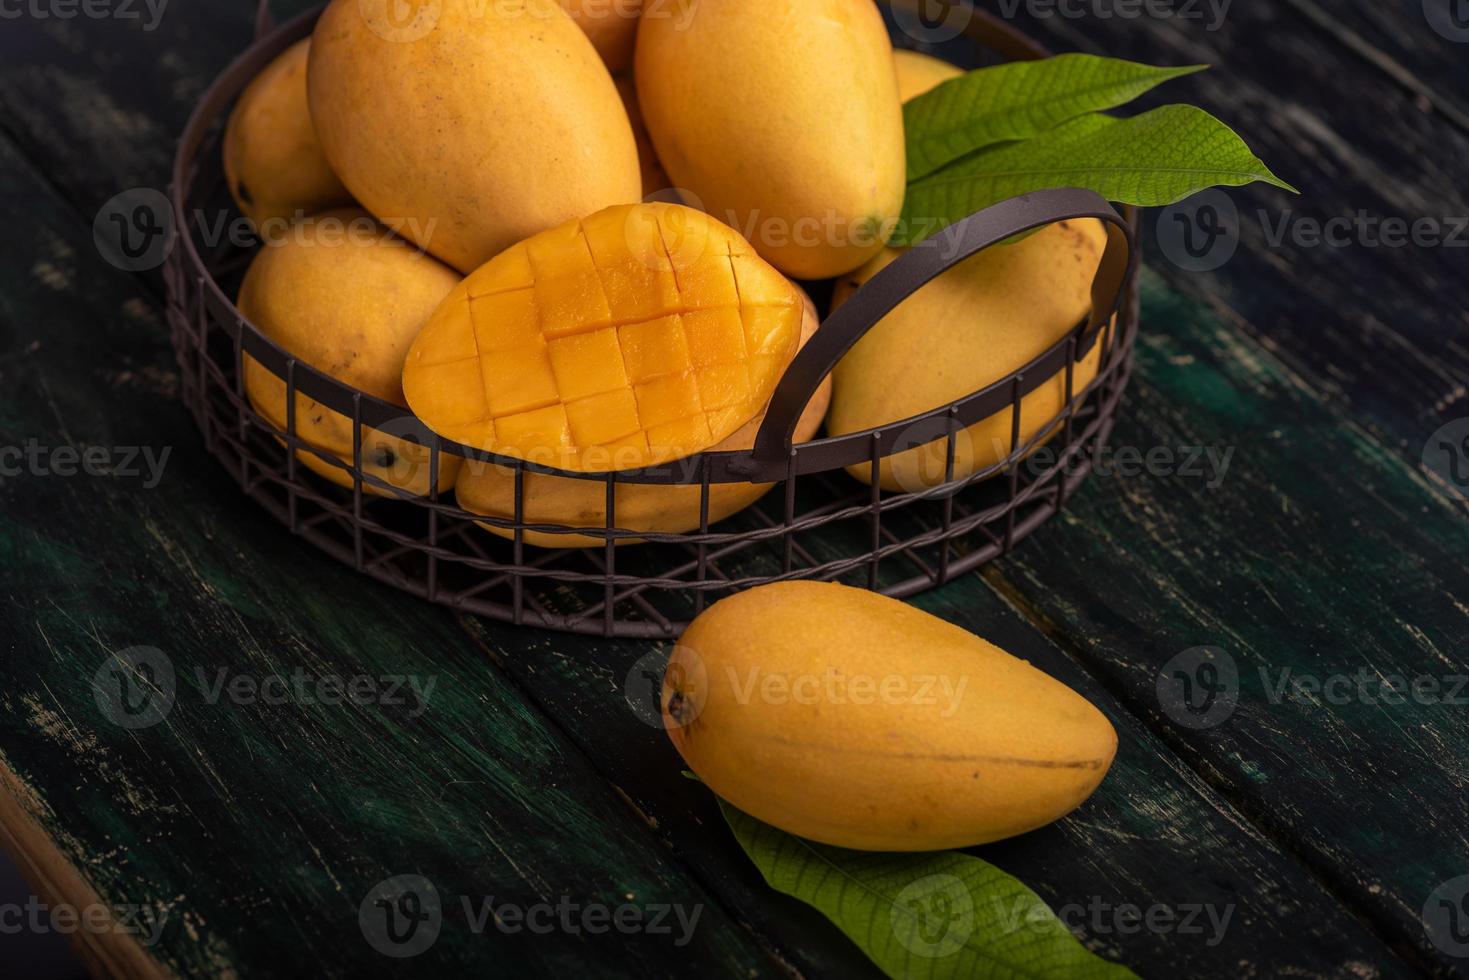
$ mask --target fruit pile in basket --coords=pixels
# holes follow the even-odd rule
[[[239,311],[292,356],[372,396],[404,408],[449,443],[566,472],[602,473],[675,463],[705,451],[750,450],[777,382],[821,321],[805,287],[832,280],[838,307],[908,247],[997,200],[1045,187],[1086,187],[1126,203],[1164,203],[1215,182],[1276,181],[1228,128],[1194,107],[1169,105],[1129,120],[1099,113],[1193,69],[1159,69],[1079,55],[971,72],[894,46],[874,0],[669,0],[649,5],[581,0],[331,1],[310,37],[281,54],[243,91],[225,134],[225,170],[231,192],[264,241],[239,292]],[[1065,220],[974,255],[910,296],[854,345],[804,407],[794,439],[862,432],[939,409],[1008,376],[1063,340],[1091,309],[1091,288],[1109,239],[1098,219]],[[1101,346],[1023,397],[1018,434],[1009,407],[957,434],[950,473],[946,437],[884,458],[876,477],[886,491],[914,491],[975,473],[1052,434],[1067,398],[1097,378]],[[592,529],[607,524],[604,484],[529,470],[521,497],[523,523]],[[429,450],[401,433],[362,430],[361,469],[367,491],[382,495],[429,495]],[[301,462],[334,482],[353,487],[354,423],[301,395],[294,418]],[[506,466],[446,455],[437,486],[471,512],[507,523],[516,518],[516,475]],[[702,523],[699,487],[617,485],[618,528],[682,533]],[[285,381],[247,358],[244,385],[257,414],[286,430]],[[768,485],[719,485],[711,495],[709,520],[722,520],[761,498]],[[531,543],[559,548],[595,544],[588,535],[529,533]]]
[[[600,473],[669,464],[709,450],[750,449],[778,380],[821,320],[804,286],[833,279],[838,306],[915,240],[904,205],[933,195],[931,180],[982,155],[986,115],[997,103],[956,68],[924,55],[895,51],[874,0],[670,0],[653,5],[582,0],[331,1],[309,38],[282,53],[247,87],[230,118],[223,149],[229,189],[264,241],[238,294],[241,313],[291,355],[361,391],[404,408],[448,442],[565,471]],[[1068,220],[974,256],[911,296],[853,347],[806,406],[794,438],[859,432],[942,407],[1016,371],[1065,337],[1091,309],[1091,286],[1108,240],[1100,221]],[[524,523],[583,528],[606,526],[603,484],[532,471],[525,475]],[[401,434],[363,429],[360,462],[368,492],[408,497],[431,492],[427,449]],[[335,483],[354,485],[352,421],[300,395],[293,418],[303,464]],[[444,456],[437,486],[470,512],[506,521],[516,517],[514,471],[482,460]],[[617,526],[634,531],[681,532],[700,526],[698,486],[617,486]],[[948,479],[945,439],[885,458],[878,477],[884,489],[914,491]],[[990,466],[1013,449],[1008,410],[960,433],[952,479]],[[287,430],[286,382],[247,357],[244,383],[253,408],[277,429]],[[1041,436],[1065,406],[1066,383],[1060,373],[1024,398],[1022,441]],[[768,485],[715,486],[708,518],[718,521],[755,502]],[[904,116],[936,94],[960,105],[918,133]],[[1137,93],[1162,79],[1131,67],[1107,94]],[[960,150],[915,179],[914,160],[936,159],[921,136]],[[528,534],[532,543],[555,547],[595,543],[583,534]],[[1096,377],[1100,345],[1075,366],[1075,392]],[[965,215],[972,174],[946,185]],[[1069,119],[1092,107],[1071,99]]]
[[[358,452],[369,492],[409,497],[447,491],[501,536],[518,522],[528,543],[563,548],[602,543],[609,483],[578,476],[673,465],[710,450],[751,450],[780,379],[822,322],[806,287],[826,282],[837,308],[865,287],[908,281],[883,271],[969,216],[1003,200],[1048,188],[1080,187],[1122,204],[1170,205],[1209,185],[1278,181],[1220,121],[1190,106],[1166,106],[1126,119],[1104,113],[1196,68],[1157,68],[1076,54],[966,73],[930,56],[895,50],[872,0],[603,0],[331,0],[310,38],[285,51],[244,91],[225,132],[225,169],[232,194],[265,241],[240,288],[239,310],[288,353],[358,390],[402,407],[447,442],[537,469],[446,456],[432,488],[427,449],[397,433],[368,430],[303,396],[288,413],[286,381],[247,358],[244,385],[256,412],[306,445],[297,456],[319,475],[351,487]],[[659,716],[687,764],[729,803],[730,823],[771,884],[818,905],[892,975],[1130,976],[1091,957],[1025,887],[967,855],[864,861],[856,850],[927,851],[992,842],[1035,829],[1072,811],[1098,786],[1117,753],[1117,732],[1083,697],[985,641],[889,598],[831,583],[783,582],[741,592],[709,607],[683,634],[657,691]],[[957,245],[945,272],[905,296],[845,352],[794,423],[795,440],[865,432],[952,405],[1021,370],[1108,314],[1092,290],[1115,239],[1091,217],[1002,227],[1027,232],[978,252]],[[1095,344],[1037,386],[1013,384],[1021,421],[1009,407],[962,430],[849,471],[880,490],[911,492],[975,475],[1053,435],[1068,398],[1097,378],[1105,345]],[[700,527],[704,487],[611,482],[620,541]],[[935,950],[919,909],[948,910],[951,900],[979,910],[990,934]],[[756,502],[768,485],[713,484],[706,517],[717,522]],[[1037,927],[1019,942],[984,912],[1005,906]],[[824,889],[828,878],[856,881],[852,901]]]

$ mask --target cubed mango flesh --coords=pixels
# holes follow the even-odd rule
[[[588,218],[565,223],[517,244],[476,271],[446,298],[417,338],[404,365],[403,389],[411,408],[434,432],[466,446],[573,471],[590,472],[638,468],[704,451],[725,439],[762,411],[799,345],[804,307],[799,289],[756,254],[739,233],[704,214],[679,205],[655,203],[612,207]]]

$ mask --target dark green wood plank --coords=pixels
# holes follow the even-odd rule
[[[1469,102],[1464,95],[1469,83],[1469,13],[1458,0],[1334,0],[1328,4],[1317,0],[1283,0],[1358,55],[1364,63],[1400,85],[1462,129],[1469,130]]]
[[[410,974],[441,975],[445,970],[674,976],[692,970],[724,977],[782,973],[785,967],[681,867],[568,740],[480,655],[442,610],[377,589],[292,539],[246,501],[207,455],[173,395],[175,379],[163,328],[126,276],[107,268],[90,248],[89,230],[48,196],[8,145],[0,140],[0,201],[16,219],[0,249],[0,379],[5,384],[0,445],[14,447],[52,448],[97,447],[120,465],[126,446],[170,451],[161,481],[27,470],[0,483],[0,636],[0,763],[24,784],[33,816],[108,902],[141,904],[168,913],[157,956],[180,975],[360,975],[386,966],[359,926],[359,906],[376,883],[399,873],[424,875],[444,895],[445,915],[438,944],[406,965]],[[692,934],[591,934],[559,928],[550,935],[475,933],[459,902],[491,898],[496,906],[558,904],[679,908],[699,917]],[[163,650],[177,675],[177,693],[163,722],[138,730],[119,725],[94,695],[94,680],[111,652],[140,645]],[[382,694],[401,676],[434,685],[426,701],[333,704],[310,694],[244,704],[216,694],[219,679],[292,677],[377,678]]]
[[[1197,102],[1238,128],[1277,170],[1304,190],[1301,199],[1258,187],[1229,192],[1243,220],[1241,249],[1225,267],[1203,274],[1158,263],[1174,288],[1216,305],[1320,390],[1339,400],[1405,458],[1416,459],[1424,440],[1469,397],[1469,345],[1462,341],[1462,311],[1469,307],[1463,247],[1368,248],[1354,231],[1346,248],[1268,243],[1282,208],[1290,208],[1292,230],[1365,212],[1372,217],[1440,221],[1440,235],[1452,236],[1451,219],[1469,214],[1462,178],[1469,135],[1321,23],[1316,0],[1289,3],[1233,3],[1216,23],[1208,4],[1192,4],[1199,18],[1035,16],[1058,8],[1049,4],[988,4],[1058,50],[1083,50],[1162,63],[1210,62],[1217,70],[1171,84],[1152,100]],[[162,185],[174,143],[197,93],[250,39],[251,4],[214,0],[188,5],[169,5],[156,30],[117,20],[20,21],[0,39],[6,58],[0,82],[3,125],[87,216],[123,187]],[[1400,0],[1389,6],[1352,3],[1343,10],[1321,7],[1329,18],[1375,42],[1401,37],[1405,64],[1435,39],[1416,0]],[[1465,46],[1445,41],[1441,61],[1462,65]],[[278,6],[283,16],[312,4],[295,2]]]
[[[1394,973],[1392,957],[1272,846],[1260,839],[1114,705],[1113,715],[1130,735],[1124,766],[1095,809],[1051,832],[993,850],[995,859],[1038,886],[1057,907],[1211,907],[1231,923],[1219,945],[1210,946],[1211,933],[1179,935],[1122,934],[1109,922],[1076,921],[1097,949],[1139,964],[1146,972],[1165,974],[1183,964],[1201,975],[1246,958],[1259,965],[1261,948],[1306,972],[1370,965]],[[627,668],[649,648],[606,645],[476,623],[473,629],[509,672],[566,726],[597,765],[667,839],[681,864],[693,867],[720,896],[747,896],[738,916],[778,939],[777,949],[794,948],[815,975],[851,975],[859,966],[852,952],[807,910],[764,894],[697,785],[683,781],[664,735],[636,720],[618,701]],[[256,645],[322,645],[318,634],[354,630],[321,660],[336,665],[358,644],[390,647],[379,655],[402,668],[402,654],[391,653],[406,632],[418,631],[428,664],[453,664],[459,687],[482,683],[462,641],[445,634],[429,608],[322,563],[279,530],[264,530],[209,461],[190,459],[186,485],[210,487],[202,502],[168,501],[169,527],[178,522],[200,534],[216,520],[215,543],[186,535],[161,557],[190,567],[187,573],[150,569],[176,605],[174,577],[223,597],[218,616],[240,615],[270,639]],[[162,392],[148,391],[152,407],[118,412],[111,399],[77,380],[64,399],[66,420],[80,417],[115,439],[108,425],[138,425],[155,416],[173,417],[173,439],[189,442],[183,415]],[[109,348],[146,350],[166,377],[154,323],[151,331],[127,333],[99,346],[89,333],[70,330],[55,355],[62,364],[105,363]],[[990,602],[996,621],[986,631],[1085,688],[1087,680],[1052,647]],[[67,273],[65,262],[11,297],[34,311],[48,295],[45,281]],[[336,762],[343,773],[372,764],[388,751],[378,739]],[[270,632],[268,610],[289,610],[307,624],[298,632]],[[23,500],[18,513],[42,514],[59,505],[53,493]],[[294,803],[310,784],[271,784],[266,796]],[[98,602],[92,591],[120,577],[94,575],[90,587],[63,607]],[[262,601],[251,575],[274,577],[277,564],[288,570]],[[104,605],[134,633],[150,615]],[[239,736],[253,753],[266,754],[251,726],[241,719]],[[274,750],[295,775],[312,767],[299,756]],[[87,501],[73,504],[62,497],[61,512],[108,512]],[[197,625],[196,644],[234,626]],[[11,348],[24,348],[28,336],[12,325]],[[346,825],[343,836],[378,832],[371,826]],[[506,711],[510,705],[485,698],[485,712]],[[35,323],[33,316],[6,318],[11,325]],[[80,304],[71,292],[61,292],[59,303]],[[458,783],[450,773],[436,773],[440,784]],[[72,309],[60,322],[86,322]],[[829,953],[810,951],[824,941],[833,944]],[[243,559],[249,574],[229,567]],[[1281,895],[1289,896],[1287,913],[1280,912]],[[520,787],[544,777],[538,769]],[[404,746],[405,758],[424,749]],[[148,642],[135,634],[120,642]],[[452,794],[446,808],[463,803]]]
[[[1105,16],[1033,16],[1057,6],[1019,3],[1013,22],[1059,51],[1078,50],[1160,64],[1209,63],[1215,69],[1168,84],[1138,104],[1197,103],[1238,129],[1277,173],[1303,190],[1300,197],[1257,186],[1228,191],[1240,217],[1240,247],[1227,263],[1211,272],[1188,272],[1162,257],[1155,232],[1158,213],[1150,213],[1144,239],[1155,267],[1175,289],[1214,306],[1317,390],[1336,401],[1404,458],[1416,464],[1426,439],[1446,421],[1469,413],[1469,343],[1464,342],[1469,281],[1463,274],[1469,252],[1469,230],[1454,232],[1469,209],[1463,178],[1469,135],[1289,4],[1235,2],[1217,26],[1204,3],[1189,6],[1200,17]],[[1345,247],[1296,245],[1297,236],[1334,219],[1351,219],[1362,211],[1370,218],[1433,219],[1444,238],[1457,236],[1456,247],[1375,247],[1348,225]],[[1381,7],[1383,17],[1422,15],[1414,0]],[[1272,244],[1282,213],[1290,212],[1282,244]],[[1069,9],[1099,9],[1083,2]]]
[[[134,151],[134,153],[137,153],[137,151]],[[39,145],[41,144],[36,144]],[[141,160],[141,157],[140,158]]]
[[[111,195],[131,186],[160,187],[167,183],[177,139],[200,93],[251,40],[254,5],[250,0],[216,0],[208,3],[168,3],[154,28],[149,19],[24,17],[6,21],[6,30],[0,33],[0,125],[28,157],[47,162],[45,176],[63,190],[64,196],[90,217]],[[283,15],[313,3],[277,4]]]
[[[126,35],[131,46],[118,49],[118,25],[82,24],[59,30],[48,24],[26,44],[17,44],[8,78],[26,77],[29,84],[65,90],[84,102],[83,94],[103,94],[104,111],[74,112],[61,121],[31,101],[21,100],[7,116],[25,136],[26,152],[47,154],[63,141],[66,164],[47,175],[61,194],[73,197],[79,226],[90,220],[90,212],[120,184],[160,186],[171,160],[173,137],[211,73],[248,41],[248,21],[233,4],[216,11],[195,7],[171,9],[158,34]],[[872,969],[867,960],[821,918],[765,887],[750,871],[744,856],[719,826],[702,841],[688,840],[684,852],[708,849],[700,868],[726,905],[734,904],[745,917],[781,926],[781,943],[769,950],[775,962],[810,975],[859,975]],[[164,52],[165,72],[128,77],[129,84],[117,85],[99,78],[95,62],[116,70],[147,48]],[[79,276],[59,260],[73,258],[82,244],[55,245],[52,257],[38,259],[36,281],[49,280],[54,288],[73,287]],[[256,535],[263,520],[220,478],[219,506],[241,511]],[[12,294],[13,323],[30,323],[37,315],[23,293]],[[167,390],[154,411],[176,416],[182,426],[186,417]],[[287,541],[284,554],[318,561],[305,544]],[[344,576],[349,588],[377,588],[371,583],[333,567],[329,574]],[[152,353],[163,340],[162,327],[153,318],[146,341]],[[175,387],[169,369],[148,369],[163,388]],[[394,593],[378,590],[378,602],[418,604]],[[133,99],[138,111],[122,110],[117,100]],[[216,480],[212,459],[198,465]],[[210,67],[197,73],[184,67],[197,61]],[[148,305],[135,299],[129,307],[143,312]],[[186,90],[187,98],[175,100],[168,93]],[[95,187],[109,187],[108,195],[92,192]],[[469,640],[460,637],[460,647],[469,649]],[[105,405],[98,405],[98,416],[108,413]]]
[[[1449,498],[1360,429],[1343,421],[1278,360],[1242,339],[1237,330],[1150,282],[1139,355],[1140,372],[1113,441],[1114,450],[1205,447],[1233,454],[1221,481],[1174,472],[1096,475],[1066,514],[984,575],[1026,617],[1100,672],[1107,686],[1153,726],[1256,824],[1292,846],[1340,896],[1364,911],[1393,943],[1445,971],[1469,972],[1469,963],[1434,947],[1421,917],[1433,890],[1469,869],[1465,760],[1469,760],[1469,687],[1462,646],[1469,633],[1469,529],[1462,501]],[[1237,709],[1205,728],[1158,686],[1160,671],[1185,650],[1217,646]],[[1395,704],[1375,684],[1378,676],[1437,686],[1435,691]],[[1292,677],[1319,683],[1340,677],[1328,690],[1277,690]]]
[[[1044,897],[1092,949],[1149,976],[1398,976],[1412,973],[1315,881],[1188,768],[1066,653],[974,580],[919,598],[918,606],[971,628],[1082,692],[1107,713],[1121,734],[1118,761],[1096,795],[1076,813],[1047,829],[973,852],[1019,877]],[[527,643],[523,633],[476,619],[464,624],[550,714],[567,721],[601,768],[657,825],[676,852],[684,852],[689,841],[726,833],[712,797],[703,785],[672,777],[682,766],[664,735],[645,721],[653,706],[651,692],[627,705],[627,689],[637,690],[639,675],[665,658],[660,646],[544,636]],[[1168,910],[1180,917],[1174,928],[1125,932],[1125,908]],[[810,911],[791,902],[792,923],[757,921],[760,929],[809,928]],[[695,852],[686,859],[696,865],[704,858]],[[749,870],[735,869],[737,877],[753,877]]]

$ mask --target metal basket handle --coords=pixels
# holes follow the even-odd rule
[[[258,0],[254,25],[254,40],[258,41],[262,39],[275,28],[276,22],[271,10],[269,0]]]
[[[765,419],[756,436],[752,454],[760,465],[769,467],[790,457],[796,423],[820,384],[844,355],[875,325],[918,289],[982,250],[1020,234],[1064,220],[1099,219],[1107,229],[1108,241],[1092,287],[1092,308],[1076,349],[1076,360],[1088,353],[1104,326],[1110,321],[1123,300],[1123,289],[1137,261],[1131,226],[1100,196],[1086,189],[1067,188],[1041,191],[1007,200],[971,215],[905,252],[860,288],[823,323],[810,341],[797,353],[776,388]]]

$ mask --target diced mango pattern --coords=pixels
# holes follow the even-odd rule
[[[762,410],[798,347],[804,309],[797,287],[759,257],[738,233],[700,212],[670,203],[614,207],[541,233],[507,250],[467,278],[441,305],[410,349],[402,381],[409,404],[426,425],[447,439],[488,451],[581,472],[636,468],[696,453],[719,443]]]

